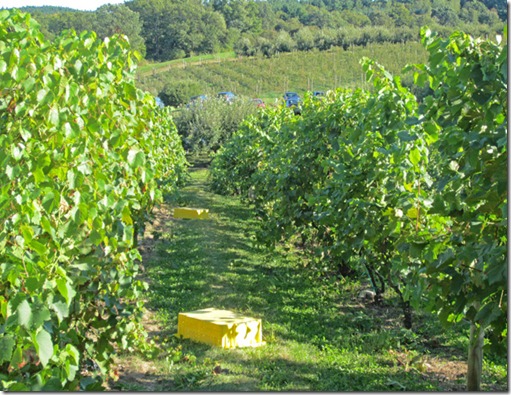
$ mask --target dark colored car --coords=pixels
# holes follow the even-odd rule
[[[290,99],[286,99],[286,107],[290,107],[297,106],[301,103],[301,99],[297,98],[288,98]]]
[[[286,101],[290,99],[300,99],[300,96],[295,92],[286,92],[285,91],[284,98]]]
[[[286,99],[286,107],[291,108],[293,108],[294,114],[297,115],[301,114],[301,110],[300,106],[301,100],[299,97],[292,97],[294,98]]]
[[[314,97],[321,97],[325,96],[325,92],[323,91],[314,91],[313,94]]]

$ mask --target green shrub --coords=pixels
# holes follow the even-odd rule
[[[135,246],[135,235],[164,191],[173,193],[184,169],[184,152],[168,110],[156,109],[154,97],[137,89],[134,84],[135,63],[124,35],[97,41],[95,33],[84,32],[79,36],[69,30],[53,42],[47,42],[28,13],[0,11],[0,92],[0,259],[0,390],[20,391],[97,390],[108,375],[115,351],[137,346],[143,338],[139,321],[145,284],[137,278],[141,256]]]
[[[166,106],[170,106],[177,107],[181,105],[185,104],[189,101],[190,97],[197,95],[202,94],[202,85],[198,81],[187,79],[189,80],[174,81],[166,83],[161,91],[158,95]]]
[[[230,104],[221,98],[210,98],[201,102],[195,102],[181,109],[175,119],[179,134],[182,136],[185,149],[190,152],[212,152],[217,151],[224,142],[236,131],[243,120],[257,111],[255,105],[249,100],[238,98]]]

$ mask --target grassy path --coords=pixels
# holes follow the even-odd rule
[[[282,249],[270,252],[254,247],[251,240],[256,224],[251,218],[250,210],[236,199],[212,194],[205,189],[208,169],[194,169],[191,182],[183,191],[177,206],[209,208],[210,220],[181,220],[172,218],[170,206],[163,206],[158,215],[159,221],[146,231],[146,237],[142,244],[147,279],[151,285],[146,304],[150,313],[146,325],[157,351],[153,356],[122,355],[118,365],[120,379],[111,385],[111,389],[142,391],[327,391],[462,390],[464,386],[466,335],[465,327],[446,332],[434,325],[434,320],[417,316],[417,330],[413,332],[401,328],[399,311],[391,300],[384,306],[362,305],[356,297],[361,285],[357,282],[344,282],[314,278],[304,266],[306,261],[295,252]],[[222,308],[261,318],[263,323],[263,337],[267,344],[258,348],[226,350],[175,338],[178,312],[209,307]],[[485,367],[489,373],[484,377],[493,389],[507,389],[506,366],[494,365]]]

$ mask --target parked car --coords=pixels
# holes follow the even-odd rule
[[[188,105],[187,103],[187,108],[188,108],[192,105],[200,104],[207,99],[207,96],[205,94],[201,94],[201,95],[192,96],[190,99]]]
[[[325,96],[325,92],[323,91],[314,91],[313,94],[314,97],[321,97]]]
[[[162,108],[165,106],[162,100],[157,96],[156,95],[155,100],[157,107]]]
[[[236,96],[233,92],[227,91],[225,92],[219,92],[217,95],[217,97],[224,98],[228,103],[232,103],[236,98]]]
[[[297,106],[301,103],[301,99],[295,97],[293,98],[286,99],[286,107],[292,107]]]
[[[284,96],[284,100],[293,99],[300,99],[300,96],[295,92],[285,92]]]
[[[294,114],[297,115],[301,114],[301,105],[300,107],[301,99],[298,97],[292,97],[294,98],[286,99],[286,107],[291,108],[293,108]]]
[[[266,106],[263,100],[259,98],[255,98],[251,100],[256,106],[258,108],[265,108]]]

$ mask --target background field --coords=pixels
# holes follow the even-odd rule
[[[308,90],[327,90],[339,87],[347,88],[368,87],[359,60],[364,56],[374,59],[394,74],[398,74],[407,63],[423,63],[427,58],[425,49],[418,43],[388,44],[370,44],[365,47],[352,47],[345,51],[341,48],[335,48],[329,51],[297,52],[282,54],[272,58],[257,57],[247,58],[199,58],[194,62],[175,61],[166,63],[164,67],[156,65],[146,66],[140,69],[138,77],[138,86],[157,96],[167,82],[191,80],[199,81],[204,91],[196,93],[215,93],[221,91],[230,90],[240,95],[270,99],[281,97],[284,91],[291,90],[302,94]],[[404,80],[411,80],[411,76],[406,76]]]

